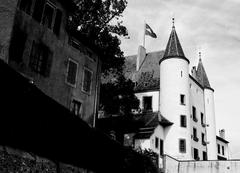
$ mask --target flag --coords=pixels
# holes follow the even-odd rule
[[[146,24],[145,35],[148,35],[154,38],[157,38],[157,35],[156,35],[148,24]]]

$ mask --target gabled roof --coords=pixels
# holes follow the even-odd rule
[[[146,139],[150,137],[153,133],[155,129],[158,125],[160,125],[164,127],[171,126],[173,123],[168,120],[158,112],[144,112],[146,113],[137,114],[137,121],[143,122],[142,123],[143,125],[139,130],[134,137],[136,139]]]
[[[208,78],[203,65],[202,62],[201,58],[200,57],[196,73],[196,80],[205,88],[211,88]]]
[[[169,39],[165,52],[164,57],[162,58],[177,57],[184,57],[185,59],[185,56],[179,40],[175,29],[175,26],[173,26],[172,29]]]
[[[216,135],[216,139],[223,142],[224,143],[228,144],[229,142],[221,137],[217,136]]]

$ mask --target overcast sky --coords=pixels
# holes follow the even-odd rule
[[[198,53],[201,49],[203,63],[211,85],[215,90],[215,101],[216,123],[217,130],[224,128],[226,131],[226,137],[230,144],[230,152],[231,158],[240,158],[240,21],[238,17],[240,16],[240,0],[128,0],[128,5],[123,15],[124,24],[127,28],[129,33],[130,39],[121,39],[122,42],[121,47],[125,55],[132,55],[137,53],[138,46],[143,43],[143,35],[144,19],[147,22],[157,35],[157,40],[146,35],[146,40],[145,45],[147,52],[163,50],[165,49],[171,30],[172,23],[171,19],[174,15],[176,30],[186,57],[191,61],[190,67],[197,65],[198,59]]]

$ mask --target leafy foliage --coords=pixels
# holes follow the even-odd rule
[[[102,105],[101,109],[105,109],[103,110],[108,114],[115,114],[119,113],[125,115],[126,115],[130,114],[132,109],[137,109],[139,105],[139,101],[134,94],[134,84],[131,80],[127,79],[122,75],[120,75],[116,78],[110,75],[110,77],[108,76],[109,78],[114,79],[114,80],[110,82],[104,83],[101,85],[100,96],[100,105]]]
[[[158,156],[156,153],[149,149],[145,149],[143,150],[139,148],[138,150],[137,148],[137,152],[132,150],[131,152],[129,149],[128,154],[125,159],[125,172],[130,173],[130,172],[147,173],[157,173],[159,172],[158,165],[157,160],[158,162]]]
[[[106,72],[111,69],[116,69],[119,71],[121,71],[124,61],[123,52],[121,51],[119,46],[120,44],[119,36],[123,36],[125,37],[128,35],[126,27],[122,25],[122,21],[120,18],[127,4],[127,0],[75,0],[77,5],[78,5],[78,9],[70,19],[68,28],[74,32],[84,43],[93,48],[95,52],[99,55],[102,60],[102,72]]]

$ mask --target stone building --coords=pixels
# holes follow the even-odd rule
[[[100,65],[100,61],[98,57],[92,50],[85,46],[77,39],[73,35],[67,28],[69,17],[76,6],[73,1],[55,0],[7,0],[0,3],[0,58],[20,73],[27,78],[46,94],[62,105],[70,109],[75,114],[85,120],[89,125],[94,126],[96,109],[97,109],[98,100]],[[41,104],[38,108],[41,109]]]
[[[199,61],[197,67],[193,67],[189,75],[189,60],[185,55],[177,35],[175,26],[173,25],[172,29],[165,51],[152,52],[146,53],[146,49],[142,46],[139,46],[138,54],[126,57],[125,70],[125,76],[131,79],[136,83],[135,90],[135,94],[140,101],[140,109],[136,114],[139,120],[145,122],[145,124],[134,137],[135,143],[135,147],[147,148],[151,149],[159,154],[160,163],[163,155],[165,154],[180,160],[213,160],[222,159],[218,157],[217,148],[217,141],[226,141],[223,146],[227,148],[227,141],[221,136],[216,137],[216,129],[214,99],[214,90],[211,86],[201,58],[201,53],[199,56]]]

